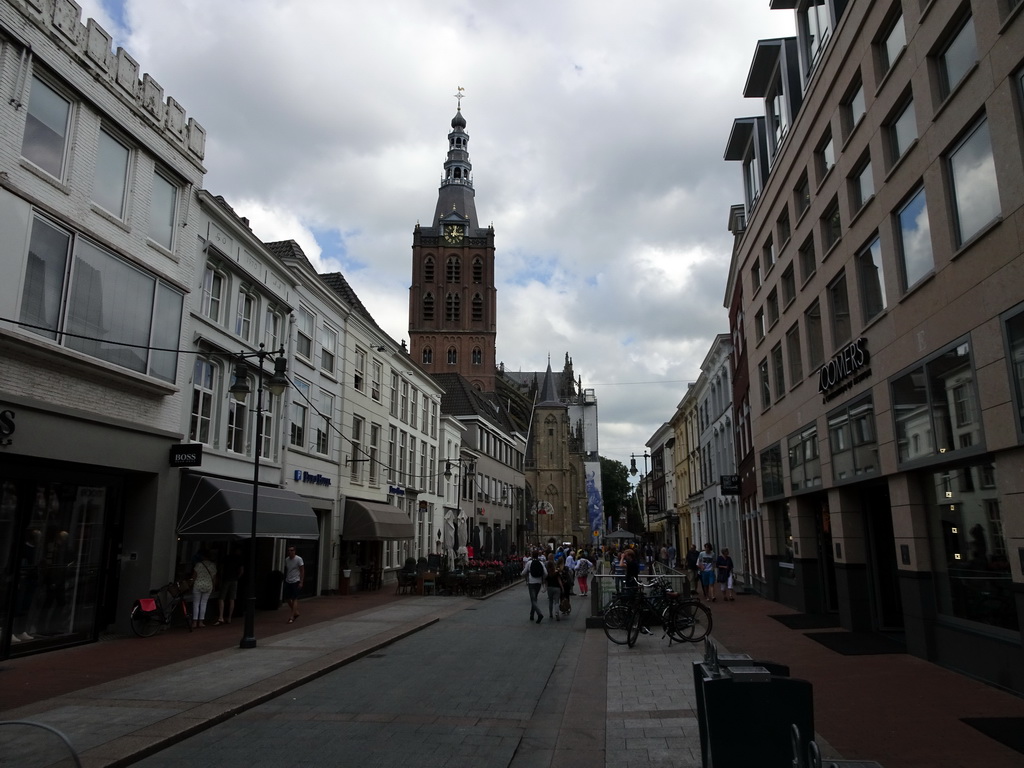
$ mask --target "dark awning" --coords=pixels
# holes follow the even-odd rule
[[[184,474],[180,483],[178,536],[190,539],[249,539],[252,531],[252,484],[201,475]],[[319,532],[316,515],[309,503],[292,491],[266,486],[258,486],[256,536],[263,538],[319,539]]]
[[[408,514],[394,506],[384,503],[350,499],[346,499],[345,516],[342,536],[347,541],[366,540],[387,540],[412,539],[415,535],[415,527]]]

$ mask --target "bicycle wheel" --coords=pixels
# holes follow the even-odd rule
[[[643,610],[638,609],[633,611],[629,621],[628,629],[627,642],[628,647],[633,648],[639,636],[641,630]]]
[[[673,640],[688,642],[698,642],[708,635],[712,627],[712,616],[710,610],[700,602],[683,602],[671,606],[666,617],[666,630]]]
[[[151,637],[159,630],[161,623],[157,617],[151,612],[143,611],[140,605],[136,603],[131,611],[130,618],[131,627],[134,633],[140,637]]]
[[[610,607],[604,611],[604,630],[608,639],[614,643],[622,645],[628,643],[628,631],[632,621],[633,611],[630,606],[619,604]]]

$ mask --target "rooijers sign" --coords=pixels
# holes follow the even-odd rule
[[[819,390],[826,402],[849,389],[855,384],[870,375],[869,363],[870,359],[866,346],[866,339],[862,337],[848,345],[821,367],[818,374]]]

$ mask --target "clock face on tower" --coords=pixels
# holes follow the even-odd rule
[[[463,226],[455,224],[450,224],[444,227],[444,238],[446,242],[453,244],[461,242],[463,237]]]

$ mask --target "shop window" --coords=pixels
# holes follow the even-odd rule
[[[1006,538],[994,464],[987,461],[933,472],[923,478],[928,497],[929,530],[938,613],[960,620],[1019,632],[1019,623]],[[983,482],[991,482],[987,488]]]
[[[762,482],[762,492],[765,499],[780,497],[786,495],[783,483],[783,475],[781,445],[776,444],[761,453],[760,458]]]
[[[788,448],[791,488],[794,493],[821,486],[822,482],[819,451],[816,425],[812,425],[807,428],[788,437]]]
[[[891,386],[899,462],[905,462],[939,456],[946,458],[966,449],[982,448],[983,440],[974,374],[969,342],[965,340],[953,345],[918,367],[892,381]]]
[[[878,450],[872,400],[869,398],[844,406],[828,415],[829,442],[834,482],[838,483],[878,472]]]

